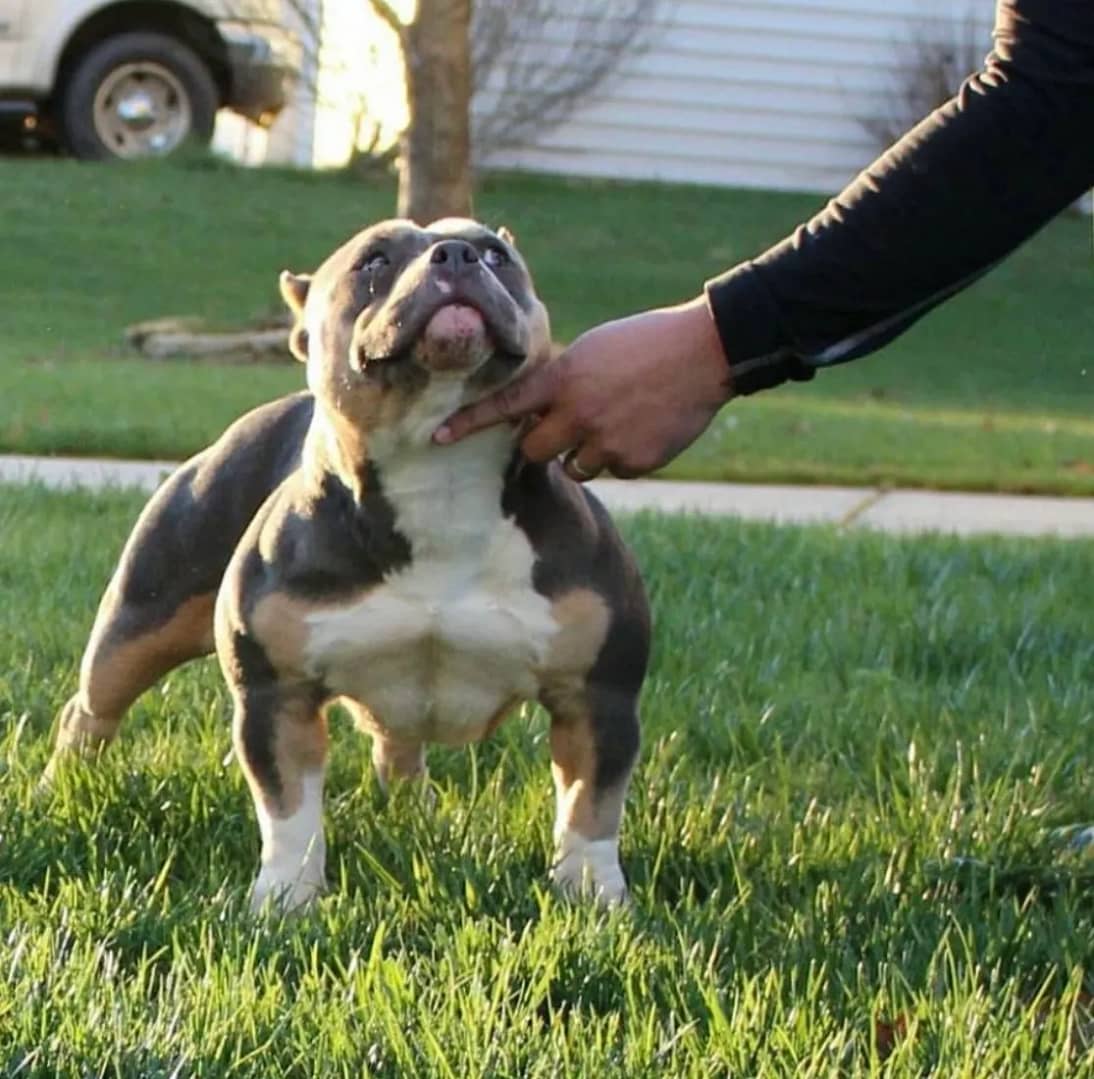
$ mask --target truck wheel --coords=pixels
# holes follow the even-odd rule
[[[218,102],[218,91],[209,70],[196,53],[175,38],[152,32],[133,32],[112,37],[94,46],[77,61],[61,92],[59,116],[64,143],[75,156],[86,159],[141,158],[167,155],[189,140],[208,143],[212,134]]]

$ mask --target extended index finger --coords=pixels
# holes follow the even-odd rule
[[[457,441],[476,431],[499,423],[517,420],[531,414],[543,411],[554,399],[557,383],[553,365],[547,364],[506,385],[484,398],[460,410],[451,416],[434,432],[433,440],[441,444]]]

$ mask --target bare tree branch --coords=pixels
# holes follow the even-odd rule
[[[402,43],[405,35],[406,27],[395,11],[386,0],[368,0],[373,11],[397,36]]]
[[[895,48],[895,77],[892,81],[893,86],[879,113],[858,118],[860,124],[884,149],[900,138],[921,119],[951,98],[966,78],[980,67],[990,46],[988,28],[970,7],[960,19],[941,18],[914,27],[908,37]]]
[[[473,138],[475,159],[480,161],[499,150],[526,145],[546,131],[561,124],[617,70],[622,60],[645,46],[650,32],[656,28],[662,0],[476,0],[472,38],[472,57],[476,98],[473,113]]]

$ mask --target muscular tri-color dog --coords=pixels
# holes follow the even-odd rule
[[[550,715],[550,745],[557,800],[553,878],[560,887],[614,904],[626,894],[617,843],[625,790],[638,748],[637,704],[649,647],[649,616],[639,574],[601,505],[553,464],[544,466],[521,459],[511,427],[494,427],[449,447],[432,444],[431,433],[448,414],[550,356],[548,318],[509,235],[459,218],[420,228],[406,221],[383,222],[358,234],[328,258],[313,276],[281,275],[282,293],[295,316],[289,347],[307,366],[309,391],[255,409],[171,477],[144,508],[100,606],[81,667],[79,688],[62,710],[52,768],[68,752],[92,750],[111,740],[128,705],[167,671],[215,648],[234,700],[233,741],[253,796],[262,834],[261,868],[252,896],[257,907],[269,898],[288,909],[310,901],[325,883],[322,802],[327,743],[324,707],[340,700],[373,738],[373,760],[381,780],[424,775],[426,742],[458,745],[484,738],[519,701],[540,700]]]

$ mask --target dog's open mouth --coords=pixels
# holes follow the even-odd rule
[[[527,328],[519,310],[509,297],[497,295],[476,295],[483,290],[460,288],[438,294],[439,290],[428,290],[421,302],[404,301],[381,310],[355,333],[352,362],[357,370],[364,370],[371,364],[409,357],[435,370],[470,371],[492,358],[500,359],[515,367],[526,358],[528,347]]]
[[[419,363],[435,372],[455,373],[467,373],[477,368],[496,352],[496,341],[488,321],[478,308],[462,301],[442,304],[429,318],[411,352]]]
[[[449,340],[453,341],[468,340],[481,336],[485,337],[489,336],[485,321],[481,312],[474,306],[461,302],[454,302],[440,307],[431,317],[425,326],[423,337],[427,340]]]

